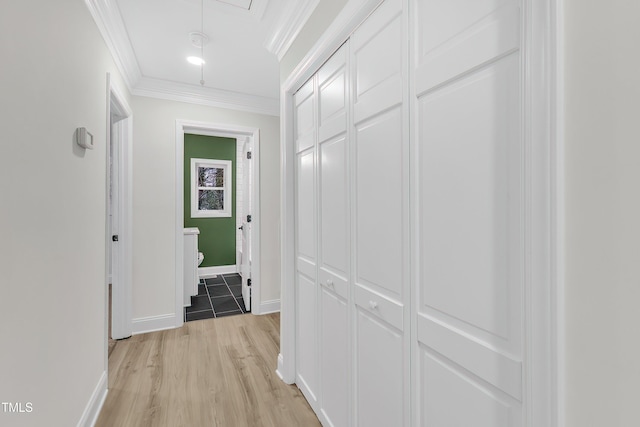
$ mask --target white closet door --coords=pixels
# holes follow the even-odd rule
[[[416,413],[420,425],[432,427],[449,426],[500,427],[522,426],[523,376],[522,337],[523,265],[524,249],[523,222],[523,145],[521,123],[523,74],[520,54],[521,14],[519,0],[414,0],[415,132],[417,219],[418,241],[416,299],[417,311]]]
[[[319,186],[319,196],[320,210],[319,227],[320,341],[320,358],[321,386],[320,407],[328,426],[349,426],[349,369],[350,365],[348,308],[349,288],[349,184],[347,120],[347,47],[343,45],[317,73],[318,84]]]
[[[318,368],[317,297],[318,293],[316,268],[317,264],[316,187],[316,100],[313,78],[295,94],[296,163],[296,283],[296,309],[297,383],[313,407],[317,399],[318,385]]]
[[[366,427],[383,427],[409,425],[405,403],[409,400],[407,366],[409,358],[404,317],[408,290],[406,228],[406,158],[407,136],[404,130],[403,79],[404,48],[403,37],[402,0],[387,0],[356,30],[351,39],[352,58],[354,117],[355,223],[354,349],[355,355],[355,425]]]

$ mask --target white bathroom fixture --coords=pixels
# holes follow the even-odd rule
[[[200,254],[204,260],[204,256],[198,252],[198,236],[200,232],[196,226],[192,228],[184,228],[184,276],[184,306],[191,306],[191,296],[197,295],[199,278],[198,273],[198,266],[201,261]]]

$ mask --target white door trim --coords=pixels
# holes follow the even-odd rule
[[[106,142],[107,163],[109,159],[111,139],[118,145],[118,178],[120,190],[118,194],[119,241],[112,255],[118,258],[119,270],[114,278],[117,285],[112,287],[112,336],[115,340],[132,336],[132,193],[132,138],[133,132],[132,122],[133,118],[132,111],[123,93],[107,72],[107,129]],[[107,164],[106,194],[107,204],[107,223],[109,216],[108,210],[110,186],[109,177],[109,165]],[[106,248],[108,252],[111,245],[111,231],[108,223],[106,229]],[[117,118],[114,128],[116,132],[112,135],[111,115]],[[109,281],[107,271],[106,283],[107,293]],[[108,317],[108,308],[106,311]]]
[[[526,21],[524,38],[527,52],[526,113],[527,125],[524,130],[529,149],[527,164],[530,196],[527,202],[527,262],[530,267],[527,279],[525,307],[527,341],[526,346],[527,426],[561,426],[563,422],[564,357],[563,256],[564,220],[564,177],[562,114],[562,66],[563,62],[562,39],[562,12],[563,0],[523,0],[523,11]],[[293,95],[320,67],[378,4],[380,0],[350,0],[332,24],[282,85],[281,90],[281,262],[282,291],[281,300],[281,342],[277,373],[286,383],[294,383],[296,378],[295,353],[295,300],[294,187],[295,165],[293,115]]]
[[[260,194],[259,190],[260,140],[260,129],[250,127],[185,120],[177,119],[176,125],[176,258],[175,326],[180,327],[184,324],[183,313],[183,241],[184,213],[183,209],[184,201],[184,133],[210,136],[234,138],[248,137],[252,140],[254,167],[252,199],[252,239],[251,243],[252,259],[252,309],[252,313],[256,315],[260,314],[260,308],[261,295],[260,288],[261,282],[260,277]]]
[[[529,191],[531,195],[525,206],[527,218],[527,261],[530,267],[526,275],[525,301],[526,361],[528,368],[525,373],[528,386],[526,397],[529,401],[526,418],[528,426],[543,426],[558,427],[564,425],[564,261],[564,235],[565,231],[564,212],[564,101],[564,54],[563,45],[564,23],[564,0],[523,0],[527,31],[524,36],[526,52],[525,110],[525,138],[529,159],[525,166],[529,171]]]
[[[550,52],[549,75],[552,86],[549,96],[550,136],[552,149],[551,172],[553,174],[551,182],[552,224],[552,237],[551,246],[554,251],[551,276],[552,280],[550,312],[552,317],[552,328],[554,333],[551,344],[551,388],[555,392],[551,418],[555,423],[555,427],[560,427],[565,425],[565,332],[565,186],[565,99],[564,63],[565,59],[564,42],[565,27],[564,6],[565,0],[550,0],[549,10],[550,34],[549,48]]]

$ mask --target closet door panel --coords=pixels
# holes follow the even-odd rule
[[[308,399],[312,402],[316,400],[317,394],[317,335],[317,297],[318,289],[316,285],[316,201],[315,154],[313,149],[298,154],[297,175],[297,202],[296,207],[297,231],[297,267],[298,271],[296,295],[297,299],[297,371],[298,383]]]
[[[336,282],[348,281],[349,273],[349,177],[347,119],[347,47],[345,43],[317,72],[318,86],[319,161],[320,223],[320,267],[325,276],[335,275],[335,281],[330,277],[321,283],[331,286]]]
[[[296,152],[300,152],[313,147],[315,143],[316,123],[316,113],[314,87],[314,82],[312,78],[295,94],[294,101],[296,105],[295,114],[295,126]]]
[[[357,425],[363,427],[378,427],[399,426],[403,425],[404,366],[403,337],[402,333],[380,319],[357,307],[356,324],[358,332],[356,339],[356,409]]]
[[[351,42],[353,51],[354,71],[354,122],[358,123],[395,105],[401,104],[403,95],[402,70],[403,66],[402,39],[402,0],[386,0],[358,29],[352,37]]]
[[[403,162],[402,119],[401,109],[398,107],[357,126],[355,139],[356,147],[356,242],[357,249],[356,262],[356,282],[369,287],[395,300],[401,301],[403,296],[403,183],[402,166]]]
[[[298,355],[297,360],[297,382],[307,398],[311,403],[317,400],[318,366],[317,351],[317,288],[314,280],[301,274],[298,274],[297,287],[298,304],[297,315],[297,351]]]
[[[317,318],[318,310],[317,261],[317,159],[316,138],[317,130],[315,80],[311,78],[294,97],[296,104],[295,114],[296,144],[296,200],[295,204],[296,232],[296,344],[297,350],[296,369],[297,383],[311,404],[315,407],[318,394],[318,323]]]
[[[318,289],[316,285],[316,217],[315,188],[316,184],[314,152],[312,149],[298,155],[297,176],[297,266],[298,270],[296,295],[297,299],[297,371],[298,383],[308,399],[312,402],[316,400],[318,375],[317,368],[317,309]]]
[[[319,268],[318,272],[320,295],[320,350],[319,354],[321,379],[320,409],[329,426],[348,426],[350,420],[349,381],[350,363],[348,306],[349,294],[349,238],[350,234],[349,183],[349,143],[347,131],[347,48],[345,44],[318,71],[318,127],[319,221]]]
[[[421,301],[423,306],[432,308],[467,323],[504,341],[501,345],[513,352],[519,351],[519,302],[521,279],[520,197],[521,148],[518,143],[518,57],[508,57],[444,90],[423,98],[420,104],[420,121],[424,130],[421,146],[421,185],[422,258],[423,278]],[[465,126],[452,126],[461,116],[465,117]],[[456,268],[462,262],[465,268]]]
[[[416,365],[417,392],[420,397],[417,415],[421,426],[459,425],[490,426],[521,426],[523,410],[523,323],[522,304],[524,284],[524,146],[521,123],[523,80],[520,51],[520,3],[514,0],[415,0],[415,90],[414,115],[416,126],[415,152],[417,159],[416,179],[418,247],[416,258],[417,340],[414,350],[418,352]],[[462,403],[468,410],[454,412]]]
[[[321,221],[320,237],[321,245],[321,268],[346,279],[348,275],[349,221],[348,198],[348,185],[349,181],[347,163],[346,139],[343,135],[339,139],[326,142],[320,145]]]
[[[521,415],[518,403],[500,391],[486,385],[479,378],[460,375],[459,370],[449,364],[437,355],[421,349],[420,354],[420,361],[422,368],[420,381],[426,385],[421,396],[420,412],[423,426],[463,426],[486,427],[507,427],[518,425]]]
[[[403,167],[404,139],[402,109],[402,69],[402,2],[398,0],[387,0],[378,7],[356,31],[351,39],[354,76],[353,95],[354,103],[356,188],[355,193],[356,261],[356,283],[366,286],[388,297],[400,302],[403,297],[404,218]]]
[[[349,426],[349,385],[348,381],[350,364],[349,357],[349,329],[347,300],[335,294],[329,289],[321,286],[321,337],[320,356],[321,360],[320,369],[322,377],[322,387],[321,406],[323,414],[332,427]]]
[[[348,100],[347,93],[347,50],[346,45],[337,50],[334,54],[322,67],[317,73],[318,79],[318,93],[319,105],[318,110],[319,142],[323,142],[338,135],[346,132],[347,124],[347,104]]]
[[[520,42],[520,11],[519,2],[514,0],[484,0],[478,1],[456,0],[422,0],[417,2],[416,38],[418,46],[415,59],[418,70],[415,75],[417,92],[422,93],[462,75],[475,68],[492,61],[502,55],[519,50]]]
[[[354,33],[351,39],[352,60],[353,138],[354,214],[354,282],[355,407],[356,426],[407,426],[410,419],[408,411],[409,337],[406,327],[406,304],[408,296],[408,247],[407,243],[408,147],[404,99],[405,94],[406,44],[403,40],[403,0],[385,0]]]
[[[471,388],[470,372],[518,401],[522,400],[522,288],[523,230],[521,178],[522,170],[522,150],[519,133],[518,55],[503,59],[449,86],[424,96],[419,102],[420,138],[420,270],[418,333],[420,343],[442,355],[466,382]],[[444,328],[443,336],[451,340],[467,340],[480,346],[449,346],[430,331],[437,327]],[[448,385],[431,383],[425,376],[424,389]],[[489,358],[477,357],[490,348],[496,357]],[[492,420],[479,420],[477,425],[492,425]],[[455,126],[463,120],[465,126]],[[514,420],[510,425],[520,425]]]
[[[298,256],[311,262],[315,262],[316,254],[316,204],[315,199],[316,191],[315,187],[316,183],[315,172],[315,154],[313,150],[309,150],[298,155],[297,174],[297,250]]]

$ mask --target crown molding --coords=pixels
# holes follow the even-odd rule
[[[122,75],[130,92],[142,77],[142,74],[124,23],[118,7],[115,0],[84,0],[107,46],[110,51],[118,69]]]
[[[147,77],[142,77],[131,91],[132,95],[190,103],[260,114],[275,116],[279,116],[279,99],[245,94],[224,90],[185,84]]]
[[[270,52],[276,55],[280,62],[315,9],[320,0],[301,0],[299,1],[289,1],[286,6],[286,10],[282,16],[271,29],[264,44],[265,48]]]

